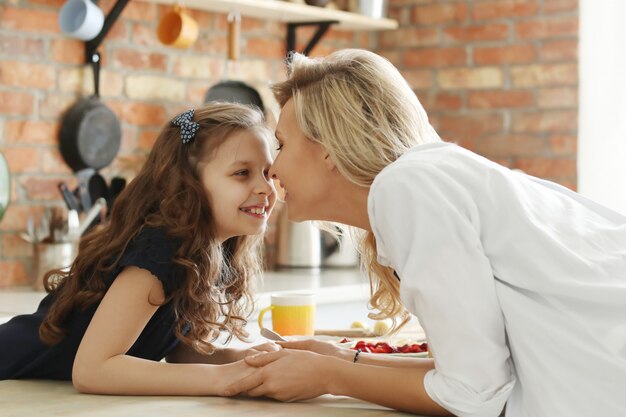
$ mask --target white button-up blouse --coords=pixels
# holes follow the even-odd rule
[[[499,415],[506,404],[506,417],[626,417],[626,218],[561,186],[510,170],[453,144],[440,142],[419,145],[384,169],[372,184],[368,201],[369,222],[376,237],[379,263],[395,269],[401,280],[401,299],[406,308],[418,318],[426,333],[436,367],[425,376],[425,389],[432,399],[458,416],[486,417]]]

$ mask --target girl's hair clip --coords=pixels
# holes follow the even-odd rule
[[[185,144],[190,142],[194,140],[196,134],[200,127],[200,125],[196,122],[192,121],[194,114],[194,108],[184,112],[179,115],[172,120],[172,125],[180,127],[180,132],[182,143]]]

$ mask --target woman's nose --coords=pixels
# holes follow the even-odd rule
[[[278,178],[275,171],[275,162],[270,168],[268,174],[269,178],[273,180],[277,180]]]

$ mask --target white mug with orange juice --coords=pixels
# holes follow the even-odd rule
[[[315,308],[314,294],[292,294],[275,294],[271,296],[271,305],[261,310],[258,319],[259,328],[263,328],[263,317],[266,312],[271,310],[272,318],[272,327],[274,331],[282,335],[303,335],[314,336]]]

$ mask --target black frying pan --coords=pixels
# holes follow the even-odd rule
[[[211,87],[207,92],[204,99],[205,102],[216,101],[223,101],[256,106],[264,113],[265,109],[260,95],[257,90],[242,81],[234,80],[225,80]],[[228,54],[227,69],[229,63],[234,64],[237,60],[239,56],[240,24],[240,16],[237,14],[228,16]],[[227,75],[229,71],[225,71]]]
[[[92,55],[92,66],[94,74],[94,84],[95,88],[94,95],[80,100],[67,110],[62,119],[60,131],[60,151],[67,164],[76,172],[89,168],[97,170],[109,165],[118,153],[121,141],[121,130],[119,122],[116,116],[99,98],[99,82],[100,56],[97,52]]]

